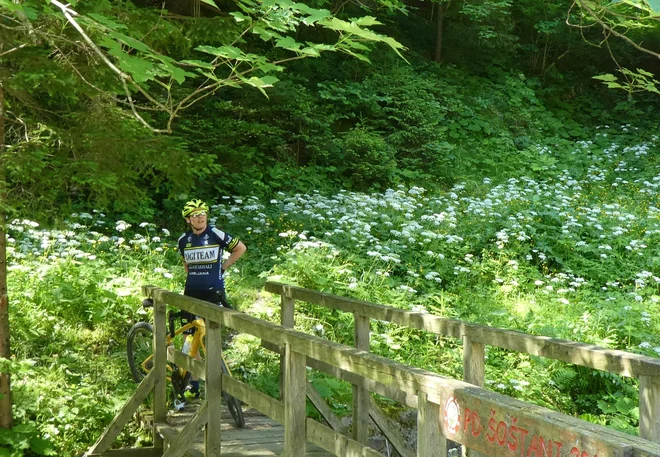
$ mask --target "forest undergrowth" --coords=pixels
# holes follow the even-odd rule
[[[279,193],[270,198],[225,195],[211,202],[213,221],[248,244],[249,252],[228,272],[230,299],[243,311],[267,320],[278,321],[278,299],[260,291],[267,278],[415,311],[656,356],[660,355],[660,227],[658,137],[628,126],[598,127],[590,140],[565,145],[541,144],[530,146],[525,154],[534,154],[533,166],[515,175],[459,182],[445,190],[398,186],[378,193],[340,192]],[[150,318],[141,308],[140,285],[151,284],[180,292],[185,276],[175,245],[179,229],[158,227],[149,222],[115,220],[92,209],[71,215],[58,228],[43,228],[38,221],[15,219],[9,226],[9,276],[13,359],[11,364],[15,417],[20,426],[0,436],[0,444],[14,443],[11,455],[78,455],[88,448],[134,390],[125,358],[125,335],[133,322]],[[487,349],[486,388],[634,434],[639,421],[637,381],[539,358],[492,348]],[[372,351],[395,360],[457,378],[463,376],[460,343],[381,322],[372,322]],[[276,359],[259,348],[258,340],[239,334],[229,352],[234,374],[272,395],[278,388]],[[352,317],[301,303],[296,318],[297,328],[345,343],[352,341]],[[310,379],[339,415],[350,412],[350,386],[313,372]],[[140,445],[149,439],[132,425],[123,432],[120,440],[129,445]]]

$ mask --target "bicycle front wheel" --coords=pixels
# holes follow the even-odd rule
[[[152,325],[146,322],[138,322],[130,329],[127,339],[127,355],[129,367],[134,381],[139,384],[153,367],[153,329]]]
[[[238,428],[243,428],[245,425],[245,421],[241,403],[239,400],[234,397],[223,391],[222,396],[226,403],[230,413],[232,416]],[[226,365],[225,361],[221,358],[220,360],[221,364],[221,368],[224,375],[231,375]]]

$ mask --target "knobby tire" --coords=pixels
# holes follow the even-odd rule
[[[239,400],[234,397],[223,391],[222,395],[227,405],[228,409],[234,420],[238,428],[243,428],[245,425],[245,421],[241,403]],[[224,360],[221,357],[221,368],[222,372],[226,375],[230,375],[229,371]]]
[[[133,380],[137,383],[141,382],[151,368],[154,362],[151,362],[151,366],[147,365],[146,369],[141,364],[150,357],[153,357],[153,329],[152,325],[146,322],[138,322],[129,331],[127,339],[127,354],[129,366]]]

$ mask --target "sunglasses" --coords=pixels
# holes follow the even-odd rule
[[[198,217],[205,216],[207,215],[207,211],[198,211],[190,214],[190,217],[194,218]]]

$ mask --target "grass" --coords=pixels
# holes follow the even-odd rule
[[[590,142],[577,142],[569,148],[554,151],[552,144],[535,147],[539,160],[526,176],[459,183],[444,191],[400,187],[379,193],[279,194],[266,202],[253,197],[232,196],[215,201],[211,211],[220,226],[247,243],[250,252],[229,271],[230,299],[244,312],[278,322],[277,300],[259,291],[266,278],[407,309],[657,356],[660,352],[660,209],[657,204],[660,181],[656,138],[628,127],[599,129]],[[132,323],[149,317],[141,311],[139,286],[148,283],[180,291],[185,277],[175,245],[176,235],[147,223],[113,222],[99,212],[72,214],[59,229],[42,229],[35,221],[19,220],[10,223],[9,258],[15,411],[18,421],[32,428],[31,436],[45,438],[59,456],[78,455],[86,449],[133,390],[125,360],[125,336]],[[636,434],[638,423],[636,382],[503,350],[488,350],[487,388]],[[372,325],[372,350],[396,360],[461,378],[460,348],[456,343],[376,321]],[[234,374],[273,395],[279,389],[274,359],[250,337],[238,337],[230,354]],[[342,342],[352,342],[351,317],[303,304],[296,318],[296,327]],[[312,380],[340,414],[349,412],[350,388],[317,373]],[[35,445],[38,451],[26,449],[14,455],[48,452]],[[135,441],[130,432],[121,437],[126,442]]]

